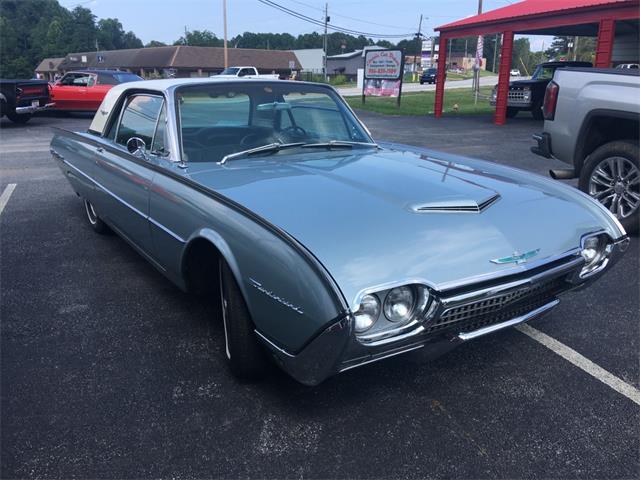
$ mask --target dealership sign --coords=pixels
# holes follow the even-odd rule
[[[398,80],[402,76],[403,60],[403,55],[401,50],[375,50],[371,51],[367,51],[365,55],[365,79],[377,79]]]
[[[404,56],[402,50],[369,50],[365,52],[364,69],[364,77],[362,97],[363,104],[366,96],[382,96],[397,97],[399,107],[402,87],[402,83],[404,70]]]

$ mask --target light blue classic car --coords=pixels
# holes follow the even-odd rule
[[[212,79],[176,79],[126,83],[110,90],[87,132],[56,131],[50,151],[84,205],[89,223],[98,233],[114,230],[181,289],[221,296],[225,349],[232,372],[245,378],[259,375],[270,358],[297,380],[311,386],[338,372],[420,348],[428,359],[464,342],[540,316],[557,305],[559,295],[597,278],[616,261],[629,243],[623,227],[606,209],[579,191],[533,174],[485,162],[406,146],[377,144],[336,91],[327,85],[279,81]]]

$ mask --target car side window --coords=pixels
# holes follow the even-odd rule
[[[70,73],[64,76],[60,81],[60,85],[70,86],[74,84],[74,82],[79,76],[78,74]]]
[[[122,114],[116,135],[116,143],[125,146],[130,139],[134,137],[138,137],[144,141],[146,146],[146,150],[149,151],[151,147],[159,114],[163,104],[163,99],[158,96],[141,94],[130,97]]]
[[[92,77],[89,75],[84,75],[76,77],[72,82],[72,85],[77,86],[90,86],[90,84]]]

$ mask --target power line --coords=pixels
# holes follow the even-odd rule
[[[328,23],[327,28],[339,32],[354,35],[360,35],[375,38],[407,38],[415,35],[414,33],[398,34],[385,34],[365,32],[360,31],[337,26]],[[290,9],[271,0],[258,0],[259,2],[276,9],[296,18],[300,19],[324,28],[325,23],[296,11]]]
[[[402,27],[393,25],[383,24],[369,21],[360,19],[342,14],[332,13],[332,16],[343,18],[355,21],[361,23],[373,25],[383,27],[395,29],[402,30],[404,31],[406,27]],[[324,9],[318,7],[298,0],[286,0],[288,1],[320,11],[324,11]]]

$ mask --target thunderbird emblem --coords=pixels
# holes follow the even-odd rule
[[[539,253],[540,249],[536,249],[523,253],[516,251],[510,256],[489,260],[493,263],[498,264],[505,264],[512,263],[519,264],[526,263],[530,259],[534,257]]]

